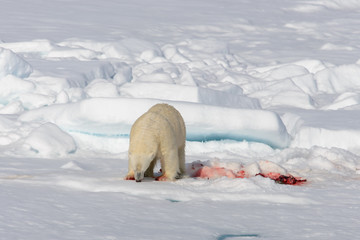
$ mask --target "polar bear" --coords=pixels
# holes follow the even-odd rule
[[[128,168],[128,173],[124,179],[140,182],[145,177],[154,177],[153,169],[158,159],[160,159],[162,172],[162,175],[156,179],[160,181],[175,180],[185,174],[185,146],[186,130],[184,121],[180,113],[173,107],[167,104],[156,104],[136,120],[131,129],[130,138]]]

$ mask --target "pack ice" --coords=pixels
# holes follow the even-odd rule
[[[354,0],[305,0],[249,1],[243,0],[139,1],[19,0],[2,2],[0,10],[0,200],[2,207],[0,215],[0,239],[216,239],[357,239],[359,230],[360,116],[360,89],[359,2]],[[171,103],[182,115],[187,126],[186,161],[189,176],[174,182],[156,182],[150,177],[139,184],[122,179],[127,174],[129,131],[134,121],[156,103]],[[308,180],[299,186],[280,185],[269,178],[280,175]],[[155,175],[161,174],[157,165]],[[198,168],[205,170],[201,175]]]

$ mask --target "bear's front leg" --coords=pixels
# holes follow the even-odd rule
[[[134,173],[134,171],[130,170],[132,171],[129,171],[127,175],[126,175],[124,179],[127,180],[135,180]]]

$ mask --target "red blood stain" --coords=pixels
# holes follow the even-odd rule
[[[282,175],[278,173],[271,173],[265,174],[259,173],[255,175],[257,176],[261,176],[267,178],[269,178],[273,180],[277,183],[281,184],[294,185],[299,185],[304,184],[307,180],[299,177],[295,177],[289,174],[285,175]]]
[[[223,177],[227,177],[232,179],[239,178],[248,178],[251,176],[245,170],[241,170],[235,173],[235,172],[229,169],[222,167],[213,167],[205,166],[202,164],[197,162],[192,164],[191,169],[196,171],[190,177],[198,178],[211,179]],[[261,176],[265,178],[269,178],[280,184],[295,185],[300,185],[304,184],[307,180],[300,177],[295,177],[290,174],[285,175],[275,172],[271,172],[267,173],[258,173],[254,176]],[[169,180],[163,175],[155,178],[156,181],[165,181]],[[135,180],[135,177],[126,177],[125,180]],[[159,172],[162,173],[162,169],[160,169]]]
[[[235,173],[232,171],[228,169],[217,167],[213,167],[203,166],[194,173],[192,177],[197,177],[210,179],[214,178],[218,178],[224,176],[228,177],[229,178],[235,178],[237,177]]]
[[[225,177],[232,178],[247,178],[250,176],[243,170],[241,170],[236,173],[235,174],[232,170],[220,167],[214,167],[202,166],[190,177],[196,177],[201,178],[212,179],[227,176]],[[285,175],[283,175],[279,173],[273,172],[271,172],[266,174],[262,173],[259,173],[254,176],[261,176],[265,178],[269,178],[280,184],[295,185],[299,185],[304,184],[307,180],[299,177],[295,177],[289,174]]]
[[[238,176],[235,178],[246,178],[247,176],[246,172],[243,170],[239,170],[241,171],[238,171],[236,175]]]

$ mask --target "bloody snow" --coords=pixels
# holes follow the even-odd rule
[[[254,175],[254,173],[251,174],[253,166],[246,166],[248,167],[241,166],[240,170],[234,172],[233,170],[222,167],[212,166],[207,166],[201,162],[195,162],[191,163],[191,167],[188,171],[191,177],[196,177],[208,179],[212,179],[221,177],[236,178],[247,178],[255,176],[260,176],[271,179],[280,184],[299,185],[305,183],[307,179],[303,179],[299,177],[295,177],[290,174],[276,172],[276,168],[281,168],[277,166],[273,163],[266,161],[262,161],[257,163],[260,167],[260,171]]]

